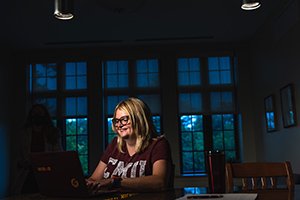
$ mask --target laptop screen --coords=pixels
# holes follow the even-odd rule
[[[67,196],[74,197],[87,196],[89,195],[88,190],[86,186],[82,168],[78,155],[77,151],[62,151],[60,152],[53,152],[33,153],[31,154],[32,168],[35,175],[36,180],[39,187],[40,193],[49,196]]]

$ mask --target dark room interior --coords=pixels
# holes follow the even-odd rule
[[[0,197],[14,195],[13,186],[16,178],[16,166],[20,140],[20,132],[29,110],[34,103],[45,103],[49,107],[55,124],[62,131],[62,145],[65,150],[78,150],[81,154],[85,175],[90,175],[95,168],[103,151],[114,135],[111,129],[111,120],[114,106],[123,98],[134,96],[144,99],[151,109],[159,134],[164,134],[170,143],[175,170],[174,187],[208,187],[207,167],[205,161],[205,152],[209,150],[220,150],[225,152],[226,162],[277,162],[290,161],[297,185],[300,171],[299,147],[300,69],[300,0],[261,0],[261,6],[255,10],[242,10],[240,0],[183,0],[74,0],[73,9],[74,17],[69,20],[61,20],[54,17],[55,0],[2,1],[1,22],[1,39],[0,90],[3,95],[0,101]],[[284,94],[291,85],[292,105],[286,105]],[[69,130],[73,121],[77,127],[73,145]],[[219,119],[223,122],[222,129],[214,125]],[[85,123],[82,134],[78,132],[80,123]],[[77,75],[67,73],[73,66]],[[272,96],[272,107],[266,106],[270,98]],[[200,129],[194,122],[201,119]],[[271,122],[269,112],[275,112]],[[41,75],[44,69],[46,75]],[[71,81],[76,78],[76,84]]]

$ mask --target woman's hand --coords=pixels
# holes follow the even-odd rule
[[[103,179],[96,181],[92,179],[86,179],[86,184],[88,188],[91,193],[95,193],[95,194],[99,191],[108,190],[112,189],[113,179],[111,178],[107,179]]]

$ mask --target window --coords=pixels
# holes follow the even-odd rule
[[[231,84],[232,82],[232,77],[231,75],[232,73],[230,61],[230,57],[228,56],[224,57],[210,57],[208,58],[209,84],[214,85],[220,85]]]
[[[180,117],[181,131],[181,140],[182,162],[182,170],[183,174],[200,173],[205,171],[204,148],[204,140],[203,119],[203,115],[183,115]]]
[[[36,64],[30,65],[30,90],[31,92],[46,91],[53,91],[57,89],[57,65],[54,63],[51,63],[47,64]]]
[[[40,103],[45,105],[48,109],[55,125],[59,127],[62,133],[63,146],[65,150],[77,150],[85,175],[88,171],[88,109],[86,93],[87,87],[87,62],[67,62],[65,63],[53,63],[31,64],[29,66],[29,75],[28,82],[30,95],[32,96],[32,103]]]
[[[103,90],[105,95],[105,100],[104,104],[105,106],[105,114],[106,130],[105,132],[109,133],[106,136],[106,145],[115,137],[115,133],[112,130],[112,118],[115,106],[122,100],[126,99],[130,96],[135,96],[145,101],[150,108],[152,112],[153,116],[153,121],[155,125],[158,132],[162,131],[161,130],[161,124],[160,115],[161,111],[160,102],[160,93],[159,86],[160,88],[159,75],[159,63],[157,59],[142,59],[138,60],[131,61],[127,60],[113,60],[103,61],[102,66],[103,75],[102,79],[104,80]]]
[[[212,115],[212,129],[213,139],[212,150],[223,150],[225,153],[225,159],[228,161],[235,161],[236,159],[236,146],[235,125],[235,118],[233,114],[214,114],[216,115]]]
[[[71,62],[67,63],[66,62],[65,73],[65,78],[66,82],[65,87],[66,90],[83,89],[86,89],[87,87],[87,73],[86,64],[87,63],[83,62],[74,63],[76,62],[69,63]]]
[[[201,84],[200,67],[200,59],[198,58],[179,58],[178,61],[178,81],[180,86],[186,86],[199,85]]]
[[[180,124],[181,158],[181,171],[183,175],[196,175],[206,172],[205,165],[205,151],[212,150],[220,150],[225,152],[226,160],[233,161],[237,159],[237,148],[236,141],[237,135],[235,119],[235,109],[236,105],[234,100],[235,88],[233,84],[233,71],[231,61],[231,57],[226,56],[222,57],[194,58],[178,58],[177,63],[178,91],[178,100]]]
[[[105,88],[127,88],[128,86],[128,61],[120,60],[122,61],[108,61],[104,62],[103,66],[105,71]]]
[[[136,63],[136,71],[137,87],[141,88],[154,87],[158,87],[159,85],[159,73],[158,60],[156,59],[151,59],[147,60],[137,60]]]
[[[28,69],[28,87],[31,103],[41,103],[47,106],[55,124],[61,129],[64,150],[74,150],[78,152],[83,169],[86,175],[91,173],[90,164],[94,164],[99,161],[99,157],[107,145],[116,135],[112,129],[112,119],[115,106],[121,101],[130,97],[137,97],[145,101],[152,111],[154,125],[159,134],[166,133],[167,137],[172,137],[177,143],[172,145],[180,147],[180,152],[174,151],[175,156],[179,156],[180,163],[175,163],[181,170],[181,175],[196,176],[206,173],[205,159],[206,151],[211,150],[223,150],[227,161],[239,161],[238,128],[235,83],[234,60],[232,56],[197,56],[185,57],[165,56],[164,52],[155,55],[163,56],[163,60],[155,56],[149,57],[137,57],[125,51],[123,57],[99,57],[86,60],[55,61],[38,63],[30,63]],[[94,155],[94,149],[99,150],[99,154]]]
[[[68,97],[65,101],[66,108],[65,115],[66,116],[64,126],[65,124],[65,132],[66,150],[74,150],[78,152],[79,158],[82,164],[83,170],[86,175],[88,172],[88,130],[87,107],[87,97]]]

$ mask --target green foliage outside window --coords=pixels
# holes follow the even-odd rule
[[[85,174],[89,173],[88,172],[88,145],[87,118],[68,118],[70,119],[66,119],[65,128],[66,126],[66,150],[73,150],[78,152],[84,173]]]

